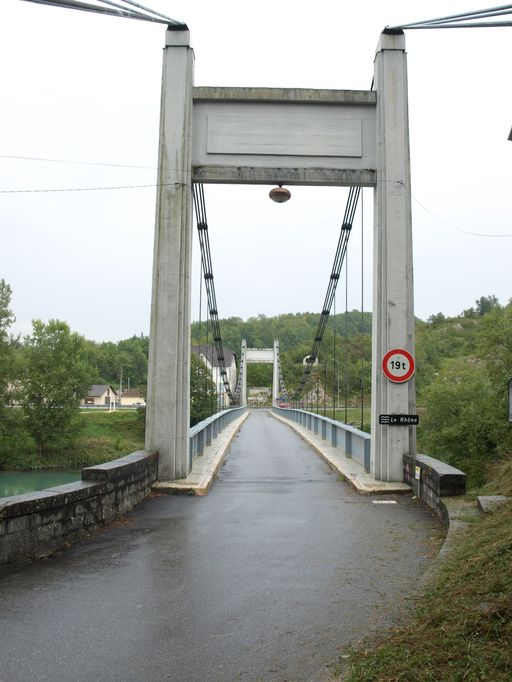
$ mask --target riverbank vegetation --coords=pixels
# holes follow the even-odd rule
[[[439,560],[438,571],[417,600],[417,610],[414,618],[379,641],[367,641],[365,645],[345,654],[335,667],[335,678],[353,682],[451,682],[488,680],[494,682],[507,682],[512,679],[512,458],[508,457],[493,467],[493,477],[482,491],[486,494],[499,494],[511,496],[509,501],[492,513],[474,518],[465,531],[460,532],[456,546],[445,559]]]
[[[144,448],[144,427],[138,410],[118,410],[114,412],[100,411],[95,409],[81,410],[77,418],[77,435],[68,447],[57,447],[40,454],[33,439],[24,427],[24,419],[20,409],[12,409],[9,414],[9,427],[0,442],[0,469],[17,470],[62,468],[63,469],[86,467],[112,460]]]
[[[416,320],[416,380],[420,421],[418,432],[418,450],[464,469],[472,486],[483,484],[487,479],[487,468],[495,460],[512,452],[512,430],[508,421],[508,378],[512,376],[512,304],[501,305],[494,296],[482,296],[473,307],[452,318],[439,313],[424,321]],[[78,404],[85,385],[94,383],[138,387],[144,394],[146,385],[149,338],[142,335],[116,342],[95,343],[79,336],[60,321],[33,322],[33,334],[20,338],[8,334],[15,317],[10,309],[11,293],[9,285],[0,279],[0,468],[18,459],[14,455],[29,436],[35,441],[40,459],[58,461],[75,457],[83,425],[78,419]],[[335,404],[336,417],[360,428],[370,429],[369,411],[371,376],[371,312],[349,311],[331,317],[302,402],[303,407],[331,416]],[[298,386],[304,371],[304,358],[309,355],[319,320],[319,314],[295,313],[269,318],[263,315],[248,319],[228,318],[220,321],[224,344],[237,354],[243,338],[249,347],[272,347],[275,338],[280,340],[280,358],[284,380],[290,397]],[[203,367],[193,358],[191,364],[191,424],[196,423],[217,409],[214,389]],[[248,365],[248,386],[270,386],[272,378],[271,367],[266,365]],[[212,343],[208,325],[194,322],[190,331],[194,345]],[[25,418],[23,434],[19,429],[19,422],[12,404],[20,405]],[[67,413],[70,420],[57,426],[57,417]]]
[[[22,339],[8,333],[15,318],[10,308],[11,288],[0,279],[0,469],[77,468],[110,460],[144,447],[144,420],[142,411],[99,412],[95,410],[79,410],[79,401],[88,385],[95,383],[117,384],[128,383],[145,391],[149,339],[142,335],[114,343],[94,343],[74,333],[62,321],[33,322],[33,334]],[[416,618],[378,642],[370,642],[342,660],[337,675],[354,682],[445,682],[512,679],[512,502],[508,502],[493,513],[473,520],[459,537],[458,547],[441,563],[438,574],[419,597]],[[418,431],[419,450],[466,471],[473,498],[478,488],[486,494],[512,495],[512,426],[509,420],[508,381],[512,374],[512,302],[502,306],[494,296],[483,296],[469,309],[452,318],[440,313],[416,324],[416,381],[421,422]],[[352,311],[331,317],[307,390],[309,407],[331,416],[333,403],[337,407],[336,417],[358,426],[368,428],[371,366],[371,314]],[[275,338],[280,340],[280,356],[285,384],[291,394],[300,381],[318,322],[319,314],[299,313],[268,318],[262,315],[245,321],[235,317],[220,321],[225,345],[236,353],[244,337],[249,347],[272,347]],[[195,359],[191,364],[192,419],[197,422],[212,411],[213,389],[209,378]],[[249,368],[250,386],[268,386],[272,378],[268,367],[261,365]],[[192,341],[197,344],[211,343],[206,325],[192,324]]]

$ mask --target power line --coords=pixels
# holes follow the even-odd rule
[[[14,155],[0,154],[0,158],[18,160],[36,161],[77,165],[87,165],[107,167],[126,168],[156,170],[156,166],[151,167],[147,166],[113,163],[99,162],[83,161],[59,159],[46,157],[38,157]]]
[[[411,195],[411,197],[419,206],[436,220],[440,223],[455,231],[465,234],[478,237],[491,238],[508,238],[512,237],[512,234],[489,234],[479,233],[463,229],[455,226],[440,218],[431,211],[426,207],[415,197]]]
[[[59,188],[49,188],[45,189],[41,188],[31,189],[8,189],[0,190],[0,194],[56,193],[106,191],[160,187],[170,186],[173,183],[152,183],[150,184],[127,185],[113,186],[91,187]],[[498,234],[494,234],[478,233],[455,226],[449,223],[435,214],[415,197],[411,195],[411,198],[427,213],[440,223],[451,229],[464,234],[484,238],[512,238],[512,233]],[[20,157],[0,155],[0,158],[19,158],[24,159],[61,162],[55,159],[38,159],[30,157]],[[148,168],[150,167],[128,166],[124,166],[117,164],[105,164],[99,163],[93,165],[100,165],[115,166],[131,168]],[[72,162],[62,161],[62,163],[89,163],[93,164],[93,162]]]
[[[113,186],[78,188],[60,188],[40,189],[0,190],[0,193],[10,194],[43,193],[83,192],[92,191],[124,190],[131,189],[159,187],[169,186],[175,183],[163,183],[159,184],[149,184],[135,185]]]

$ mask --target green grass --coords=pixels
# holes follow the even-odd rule
[[[351,652],[349,659],[341,659],[336,674],[349,682],[447,682],[487,680],[496,682],[512,680],[512,501],[492,513],[471,524],[461,535],[455,549],[440,564],[439,570],[419,599],[416,614],[413,621],[393,631],[384,639]],[[486,494],[512,491],[512,459],[496,468],[497,481],[486,486]]]
[[[134,451],[144,448],[144,436],[136,410],[131,411],[101,412],[85,412],[81,414],[82,430],[74,448],[76,456],[80,458],[82,462],[81,466],[109,461]]]
[[[361,427],[361,408],[348,407],[346,411],[345,408],[336,408],[334,418],[338,421],[348,424],[360,429]],[[369,432],[371,420],[370,407],[363,407],[363,430]],[[327,406],[325,412],[325,417],[332,419],[333,417],[333,411],[332,407]],[[319,415],[324,416],[324,410],[322,405],[319,406],[317,411],[316,405],[310,410],[313,412],[317,412]]]
[[[21,410],[13,413],[10,428],[0,442],[0,469],[10,470],[42,468],[80,468],[116,459],[144,447],[144,439],[142,427],[137,411],[96,412],[91,410],[80,412],[80,432],[74,443],[70,446],[40,457],[31,438],[21,429]]]

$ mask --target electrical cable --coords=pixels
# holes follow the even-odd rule
[[[93,187],[83,188],[35,189],[9,190],[0,190],[1,195],[2,194],[52,193],[77,192],[99,191],[120,190],[130,189],[149,188],[170,186],[175,183],[153,183],[151,184],[115,186]]]
[[[426,212],[430,215],[436,220],[440,223],[443,224],[451,229],[461,233],[469,235],[478,237],[497,238],[508,238],[512,237],[512,234],[490,234],[478,233],[463,229],[455,226],[440,218],[427,208],[415,197],[411,194],[411,198]]]
[[[43,157],[36,157],[13,155],[0,154],[0,158],[18,160],[38,161],[45,162],[58,163],[74,165],[88,165],[106,167],[126,168],[137,169],[145,169],[155,171],[157,170],[156,166],[148,167],[150,166],[145,166],[125,164],[119,164],[100,162],[92,162],[58,159]]]
[[[78,192],[107,191],[171,186],[174,183],[154,183],[150,184],[128,185],[93,187],[33,189],[8,189],[0,190],[0,194],[54,193]],[[439,217],[430,210],[414,196],[410,195],[412,199],[426,212],[432,216],[435,220],[451,229],[467,235],[485,238],[512,238],[512,233],[494,234],[479,233],[457,227],[451,224]],[[53,162],[105,166],[154,170],[152,167],[90,162],[68,161],[56,159],[0,155],[0,158],[22,159]]]

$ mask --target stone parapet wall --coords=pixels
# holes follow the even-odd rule
[[[116,460],[82,470],[82,480],[40,491],[0,499],[0,565],[48,556],[54,551],[75,541],[81,536],[114,519],[140,502],[150,493],[152,484],[157,480],[158,468],[158,456],[156,452],[138,451]]]
[[[416,496],[434,511],[445,527],[450,526],[450,518],[449,501],[454,497],[466,494],[466,475],[460,470],[434,458],[419,454],[415,456],[404,455],[404,482],[409,485]]]

